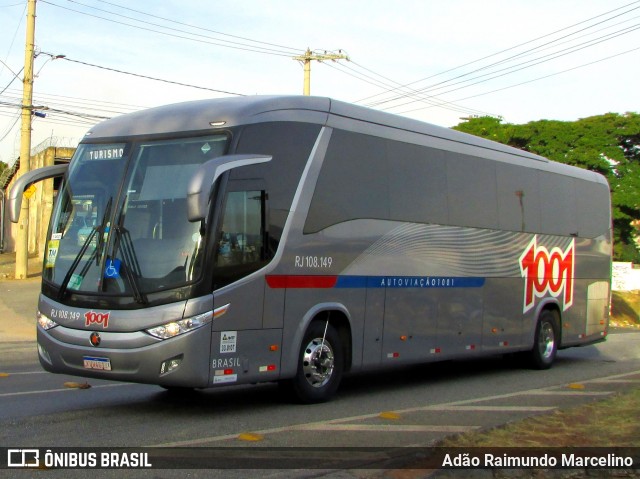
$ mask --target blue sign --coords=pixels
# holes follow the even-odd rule
[[[117,259],[108,259],[105,268],[104,277],[107,278],[116,279],[120,278],[121,260]]]

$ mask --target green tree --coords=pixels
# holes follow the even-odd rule
[[[640,262],[640,254],[634,240],[639,231],[632,225],[640,219],[640,115],[636,113],[628,113],[622,114],[608,113],[571,122],[544,120],[531,122],[523,125],[503,124],[500,119],[489,117],[474,118],[458,125],[454,129],[469,133],[516,147],[543,156],[552,160],[588,169],[605,175],[609,182],[612,194],[612,213],[614,225],[614,259],[622,261]]]

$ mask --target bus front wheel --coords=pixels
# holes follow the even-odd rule
[[[341,380],[344,364],[344,357],[339,335],[334,327],[327,322],[313,321],[310,325],[303,339],[298,358],[298,363],[296,376],[291,382],[291,387],[297,399],[303,403],[316,403],[326,401],[332,397],[337,389]]]
[[[547,369],[551,367],[555,359],[559,341],[558,327],[559,322],[557,314],[553,311],[549,310],[544,310],[540,315],[536,328],[534,343],[533,347],[529,354],[531,366],[536,369]]]

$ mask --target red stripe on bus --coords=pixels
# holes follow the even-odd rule
[[[269,287],[274,289],[291,288],[332,288],[336,285],[338,277],[334,276],[304,275],[266,275],[266,281]]]

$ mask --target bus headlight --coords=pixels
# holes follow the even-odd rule
[[[178,321],[174,321],[155,327],[146,330],[147,333],[159,339],[168,339],[197,329],[211,322],[213,315],[213,311],[204,313],[187,318]]]
[[[57,323],[50,319],[50,318],[39,311],[37,311],[36,316],[36,318],[38,323],[44,330],[48,330],[56,326],[58,326],[58,323]]]

